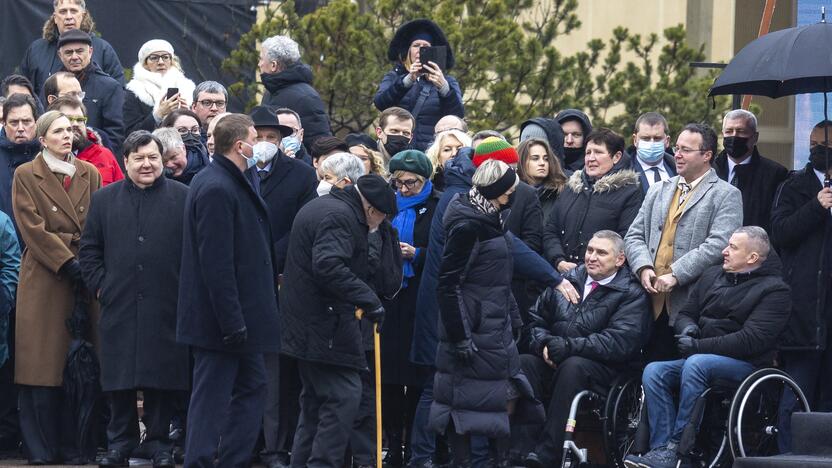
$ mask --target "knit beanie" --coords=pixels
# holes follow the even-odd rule
[[[548,136],[544,128],[537,124],[533,123],[529,123],[521,130],[520,141],[523,142],[529,139],[533,138],[548,141]]]
[[[478,167],[487,160],[492,159],[498,160],[510,165],[519,163],[519,158],[517,152],[507,141],[497,137],[488,137],[477,146],[474,153],[473,164]]]
[[[433,167],[428,157],[421,151],[412,149],[399,152],[389,161],[389,171],[391,174],[399,170],[413,173],[429,179],[433,173]]]
[[[166,52],[173,56],[174,52],[173,46],[168,41],[161,39],[153,39],[143,44],[138,53],[138,57],[139,63],[143,64],[148,56],[155,52]]]

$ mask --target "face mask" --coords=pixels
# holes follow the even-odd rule
[[[650,141],[638,140],[637,157],[642,161],[647,164],[653,165],[662,160],[665,153],[664,141]]]
[[[572,163],[578,160],[583,158],[585,155],[585,148],[581,147],[581,148],[564,147],[565,163],[566,161],[567,165]]]
[[[201,144],[201,140],[200,135],[189,132],[182,136],[183,143],[187,146],[193,146]]]
[[[407,149],[410,143],[410,139],[402,135],[387,135],[387,142],[383,145],[389,156],[394,156],[398,153]]]
[[[288,136],[281,139],[281,144],[283,148],[284,153],[293,157],[295,153],[299,150],[301,143],[296,137],[292,136]]]
[[[258,162],[254,154],[250,157],[245,156],[242,152],[238,152],[239,155],[245,159],[246,163],[247,169],[251,169],[252,167],[256,166],[257,162]],[[242,142],[246,145],[252,148],[253,151],[254,147],[248,143]]]
[[[826,147],[823,145],[818,144],[810,149],[810,153],[809,160],[813,168],[819,171],[824,172],[828,171],[828,166],[827,162],[826,151],[828,150],[831,159],[832,157],[832,147]]]
[[[277,146],[269,142],[263,141],[259,142],[253,146],[253,159],[259,162],[267,163],[273,159],[278,150]]]
[[[324,180],[321,180],[318,185],[316,190],[318,195],[319,196],[323,196],[330,193],[331,189],[334,188],[332,184]]]
[[[742,157],[748,152],[749,148],[748,146],[749,138],[736,136],[724,137],[723,146],[725,151],[728,156],[735,157]]]

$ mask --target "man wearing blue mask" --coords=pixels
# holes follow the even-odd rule
[[[304,130],[300,116],[298,113],[291,109],[283,107],[275,109],[275,113],[280,124],[290,129],[292,132],[283,134],[279,145],[284,154],[287,156],[306,163],[311,166],[312,164],[312,158],[304,145],[302,144],[304,136]]]
[[[666,180],[677,174],[672,153],[669,149],[669,129],[665,117],[656,112],[648,112],[639,116],[634,126],[633,145],[625,151],[630,158],[631,169],[636,172],[639,176],[643,192],[646,194],[648,190],[654,183]]]

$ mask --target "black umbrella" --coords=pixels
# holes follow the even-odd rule
[[[771,32],[751,42],[738,52],[715,81],[710,90],[709,96],[719,95],[738,94],[760,95],[775,98],[791,95],[810,93],[824,93],[824,119],[828,120],[827,92],[832,91],[832,26],[825,21],[825,7],[819,23]],[[828,146],[828,129],[824,126],[825,142]],[[831,157],[827,151],[827,160]]]
[[[99,382],[100,368],[94,347],[87,338],[91,332],[91,326],[88,308],[89,304],[86,293],[82,287],[75,287],[75,302],[72,315],[66,322],[72,337],[63,376],[63,388],[65,397],[76,425],[75,430],[76,442],[82,456],[93,460],[95,456],[95,446],[92,442],[93,427],[95,422],[93,415],[101,391]]]

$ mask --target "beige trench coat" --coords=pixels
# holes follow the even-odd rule
[[[58,179],[50,170],[40,154],[32,161],[22,165],[15,172],[12,191],[13,210],[20,234],[26,246],[22,257],[16,308],[15,346],[15,384],[53,387],[62,385],[62,376],[71,338],[65,322],[70,317],[74,304],[74,294],[71,280],[58,272],[65,263],[76,256],[92,193],[101,186],[101,177],[95,166],[77,159],[73,160],[77,169],[67,193]],[[97,329],[98,305],[92,300],[90,311],[93,330]]]

